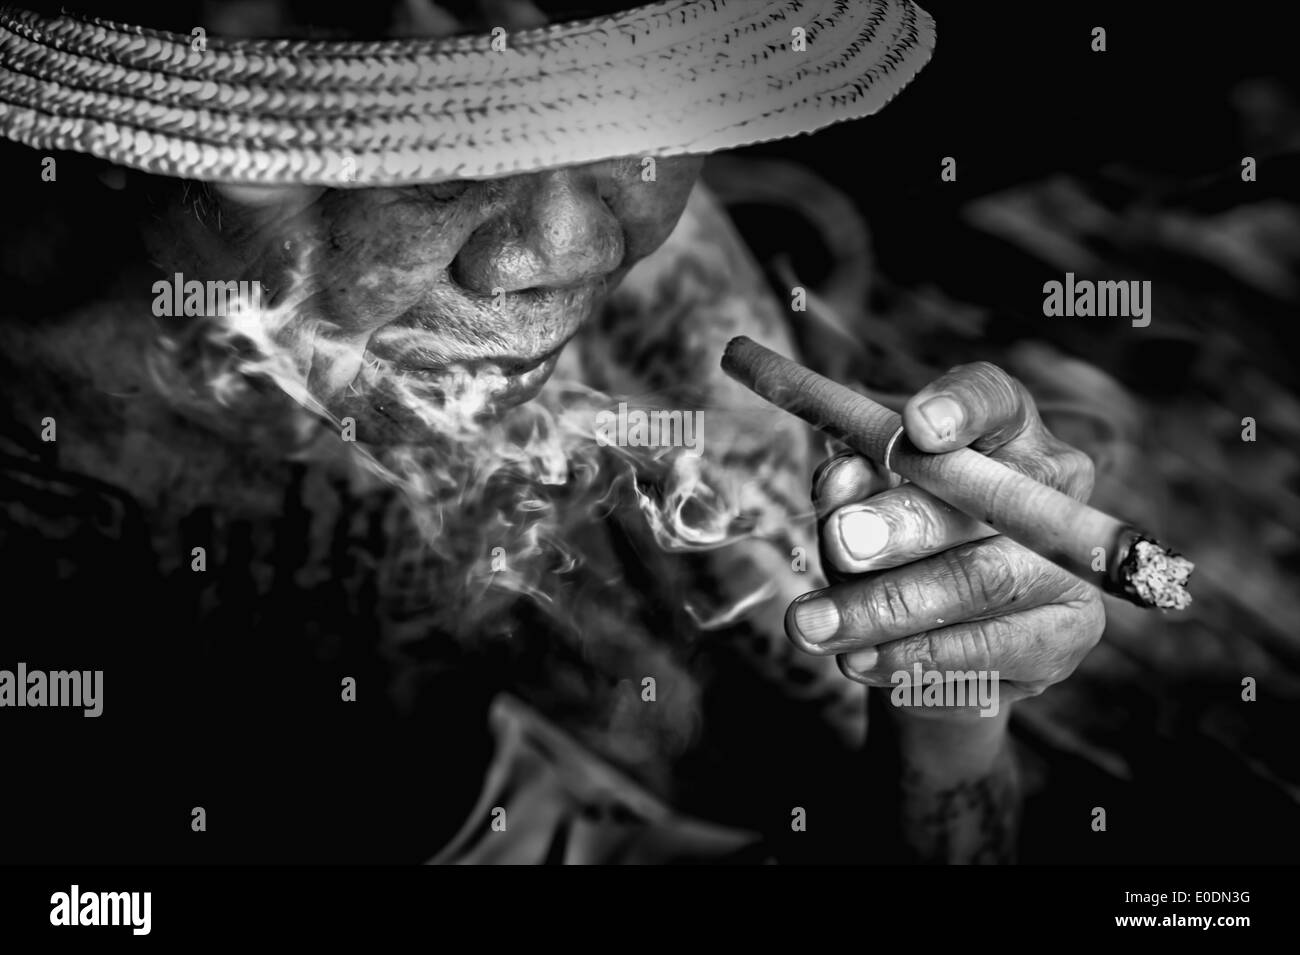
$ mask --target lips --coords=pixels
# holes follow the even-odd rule
[[[399,375],[426,379],[435,386],[452,372],[468,375],[486,384],[485,397],[490,398],[490,404],[500,408],[506,408],[529,401],[537,395],[555,370],[561,352],[574,335],[569,334],[544,352],[527,357],[509,356],[478,357],[467,360],[430,361],[419,354],[409,352],[389,361],[390,367]]]
[[[565,337],[553,346],[530,357],[504,356],[488,356],[463,359],[429,360],[418,355],[404,355],[395,357],[391,362],[394,369],[404,374],[427,375],[434,376],[444,374],[452,367],[472,375],[494,375],[509,379],[528,377],[546,365],[553,363],[572,336]]]
[[[527,375],[546,363],[556,358],[569,339],[565,338],[554,347],[531,358],[514,358],[506,357],[485,359],[475,363],[466,363],[472,370],[476,364],[493,366],[502,374],[507,377],[518,377]]]
[[[425,316],[425,322],[385,326],[370,339],[369,353],[400,375],[424,378],[435,384],[450,374],[467,374],[488,383],[494,405],[510,406],[533,398],[553,373],[560,353],[597,305],[599,286],[589,285],[524,293],[526,300],[513,319],[491,316],[497,321],[473,334],[458,330],[455,322],[439,329],[436,315]],[[512,354],[505,351],[514,341],[528,350]]]

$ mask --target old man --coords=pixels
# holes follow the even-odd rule
[[[854,454],[821,455],[811,435],[720,375],[721,345],[741,333],[791,354],[784,304],[774,300],[732,226],[697,180],[704,154],[865,116],[893,97],[930,57],[935,25],[909,0],[664,3],[613,12],[576,4],[377,2],[334,13],[290,0],[153,4],[123,0],[100,22],[38,2],[0,16],[3,158],[14,193],[3,263],[3,562],[12,602],[26,610],[5,651],[30,666],[104,670],[101,719],[32,724],[11,755],[34,782],[2,798],[31,821],[19,856],[36,860],[420,860],[487,862],[854,860],[1004,861],[1012,858],[1019,788],[1006,728],[1013,703],[1066,677],[1100,637],[1104,615],[1096,591]],[[1047,433],[1025,388],[994,366],[960,366],[912,395],[903,412],[908,438],[925,452],[971,446],[1082,499],[1092,489],[1089,459]],[[998,708],[889,706],[891,675],[916,668],[995,680]],[[596,439],[597,420],[630,409],[675,411],[699,421],[696,449]],[[237,291],[217,310],[206,303],[212,282]],[[152,308],[162,281],[181,314]]]

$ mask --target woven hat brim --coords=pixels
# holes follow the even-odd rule
[[[629,156],[664,156],[708,152],[801,134],[874,113],[903,88],[929,59],[935,39],[933,20],[909,0],[668,0],[621,14],[510,34],[502,51],[491,35],[443,39],[354,42],[206,39],[203,49],[189,36],[67,16],[45,18],[24,10],[0,8],[0,135],[39,149],[75,150],[158,175],[234,183],[375,186],[490,177]]]

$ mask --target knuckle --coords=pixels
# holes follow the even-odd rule
[[[923,671],[935,670],[941,668],[942,652],[936,633],[928,632],[920,637],[916,642],[912,662],[921,664]]]
[[[1096,475],[1096,469],[1095,464],[1091,457],[1079,449],[1070,448],[1068,456],[1070,479],[1067,491],[1078,500],[1085,501],[1089,498],[1094,488]]]
[[[1001,540],[991,547],[982,549],[981,571],[980,575],[991,600],[1009,601],[1023,596],[1027,590],[1026,576],[1023,572],[1023,562],[1017,556],[1008,542]]]
[[[962,605],[982,612],[986,612],[1016,597],[1020,587],[1016,564],[1001,540],[980,546],[957,548],[945,554],[944,559],[953,590]]]
[[[1080,500],[1086,500],[1093,490],[1096,474],[1095,463],[1087,453],[1047,433],[1045,453],[1040,458],[1047,473],[1038,480],[1049,480],[1051,486]]]
[[[1062,444],[1059,448],[1053,447],[1040,454],[1019,456],[1012,462],[1015,468],[1036,481],[1084,502],[1092,492],[1095,476],[1095,466],[1091,458],[1080,450]]]
[[[910,610],[905,585],[895,577],[883,576],[874,583],[870,590],[870,595],[865,604],[870,628],[874,631],[895,631],[910,617]]]
[[[978,623],[971,626],[962,628],[959,635],[962,667],[966,669],[986,670],[994,668],[996,658],[994,650],[994,640],[992,636],[993,625],[988,623]]]
[[[1058,490],[1064,491],[1068,482],[1067,468],[1060,455],[1050,452],[1021,457],[1016,463],[1018,470],[1040,483]]]
[[[919,551],[930,552],[943,547],[948,535],[948,524],[945,516],[934,502],[925,500],[910,500],[900,507],[901,517],[899,524],[903,530],[903,534],[913,540]]]
[[[947,560],[948,572],[954,591],[961,605],[971,607],[976,606],[987,607],[989,594],[981,575],[975,566],[976,559],[973,553],[968,551],[962,554],[955,554]]]

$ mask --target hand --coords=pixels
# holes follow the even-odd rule
[[[900,670],[912,678],[916,662],[927,672],[997,671],[999,704],[1034,695],[1068,676],[1099,639],[1104,628],[1104,612],[1099,591],[913,485],[907,484],[850,451],[828,459],[813,477],[813,499],[819,516],[822,563],[831,586],[795,599],[786,613],[786,633],[799,648],[814,655],[836,654],[843,674],[867,685],[891,686]],[[968,446],[1080,500],[1086,500],[1094,485],[1091,459],[1051,435],[1040,420],[1033,400],[1021,383],[993,365],[983,362],[956,367],[910,398],[902,413],[906,435],[918,450],[938,453]],[[911,709],[913,715],[965,719],[979,714],[979,706]]]

